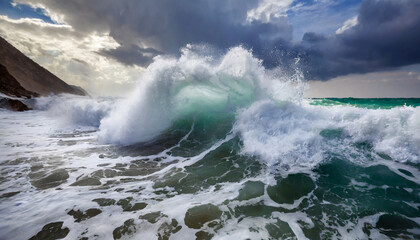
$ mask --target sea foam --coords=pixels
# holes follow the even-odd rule
[[[332,155],[341,157],[356,163],[363,164],[370,164],[375,158],[363,151],[373,151],[381,158],[390,159],[400,162],[411,162],[418,163],[420,159],[420,142],[419,119],[420,109],[411,107],[399,107],[391,109],[368,109],[349,106],[315,106],[305,102],[299,104],[288,102],[277,104],[272,101],[259,101],[239,113],[234,126],[234,131],[241,136],[243,144],[242,154],[255,155],[262,159],[271,167],[278,169],[284,169],[288,172],[299,172],[305,169],[311,169]]]
[[[99,127],[100,122],[108,113],[111,109],[116,99],[106,98],[94,98],[83,96],[78,96],[66,94],[59,94],[61,95],[56,95],[37,98],[35,100],[34,108],[38,110],[43,110],[48,112],[48,114],[58,120],[62,126],[76,126]]]

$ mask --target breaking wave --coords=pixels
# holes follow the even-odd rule
[[[264,69],[260,60],[252,56],[251,52],[241,47],[232,48],[224,55],[219,57],[209,52],[205,47],[188,46],[182,50],[181,58],[158,57],[147,69],[145,74],[139,81],[137,88],[132,95],[122,102],[111,112],[109,116],[102,120],[100,127],[101,133],[100,138],[101,142],[127,145],[151,140],[170,127],[175,120],[188,116],[202,116],[234,114],[238,108],[248,106],[258,100],[267,98],[275,101],[286,100],[297,100],[302,93],[296,90],[296,86],[292,86],[289,77],[273,77],[274,74]]]

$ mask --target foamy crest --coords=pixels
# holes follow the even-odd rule
[[[390,109],[366,109],[349,106],[314,106],[307,103],[297,104],[289,102],[277,103],[270,100],[255,103],[250,107],[239,112],[234,128],[235,132],[240,135],[243,143],[242,153],[257,156],[272,167],[284,169],[288,171],[299,171],[312,168],[325,159],[324,153],[333,153],[344,156],[349,160],[360,163],[373,160],[360,153],[360,143],[372,148],[380,156],[387,155],[396,161],[403,162],[408,161],[418,163],[420,159],[420,121],[419,123],[420,109],[411,107],[401,107]]]
[[[269,166],[275,166],[279,165],[283,167],[296,166],[312,167],[322,160],[320,152],[322,138],[319,134],[320,129],[326,126],[322,120],[323,116],[314,111],[307,111],[300,106],[290,102],[285,102],[278,105],[272,101],[262,101],[254,104],[249,108],[240,112],[234,127],[235,131],[240,135],[243,142],[243,153],[254,155],[258,156],[267,162]]]
[[[420,161],[420,109],[411,107],[400,107],[387,110],[381,109],[374,110],[350,108],[345,108],[347,112],[344,111],[333,118],[337,123],[342,125],[355,142],[367,142],[373,145],[374,150],[380,153],[385,153],[395,160],[402,162],[410,161],[416,163]]]

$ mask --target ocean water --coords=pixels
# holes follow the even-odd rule
[[[284,74],[281,69],[267,70],[250,52],[240,47],[218,54],[196,46],[187,46],[179,58],[157,57],[140,80],[137,89],[127,98],[90,98],[65,95],[39,98],[31,102],[36,110],[20,113],[0,109],[0,239],[25,239],[49,236],[70,239],[420,239],[420,99],[307,99],[302,97],[306,85],[299,72]]]

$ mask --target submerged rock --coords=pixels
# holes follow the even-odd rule
[[[89,209],[84,212],[83,212],[79,210],[70,210],[68,213],[68,215],[72,215],[75,220],[75,222],[80,222],[87,219],[94,217],[98,215],[103,212],[99,209],[93,208],[91,209]]]
[[[176,233],[181,230],[182,226],[179,226],[178,222],[176,219],[172,219],[171,222],[171,223],[166,222],[161,225],[158,230],[158,240],[169,240],[169,239],[171,235],[172,234]]]
[[[139,216],[139,219],[147,220],[149,222],[153,224],[155,223],[164,216],[166,216],[160,213],[162,212],[151,212],[153,213],[149,213],[144,215]]]
[[[103,198],[99,198],[97,199],[96,199],[91,200],[95,202],[98,203],[99,206],[110,206],[115,204],[116,202],[116,200],[112,199]]]
[[[127,197],[129,198],[121,199],[117,202],[117,205],[121,206],[124,212],[125,211],[135,211],[143,209],[147,206],[147,203],[142,202],[136,203],[133,205],[132,206],[131,201],[134,199],[131,197]]]
[[[239,194],[237,198],[239,200],[247,200],[261,196],[264,194],[264,185],[263,183],[258,181],[257,182],[251,181],[249,181],[245,183],[242,189],[240,189]]]
[[[119,239],[124,235],[129,235],[135,232],[136,229],[134,225],[134,219],[130,219],[126,221],[125,221],[123,225],[114,229],[113,234],[113,238],[115,239]]]
[[[184,220],[186,225],[190,228],[199,229],[207,222],[217,219],[219,219],[222,213],[222,212],[217,206],[210,204],[204,204],[206,205],[197,206],[190,209],[186,212]]]
[[[289,225],[286,222],[279,220],[278,219],[276,223],[271,223],[266,225],[265,227],[270,235],[273,239],[293,239],[296,237]]]
[[[200,231],[195,234],[196,238],[196,240],[208,240],[213,239],[211,238],[215,235],[204,231]]]
[[[99,170],[98,170],[92,173],[93,178],[94,177],[101,178],[112,178],[118,175],[117,171],[109,169],[101,170],[103,169]]]
[[[54,222],[48,224],[44,226],[40,232],[39,232],[34,236],[29,239],[30,240],[50,240],[61,239],[66,237],[70,230],[66,227],[62,229],[63,222]]]
[[[388,214],[385,214],[380,216],[376,225],[377,228],[387,229],[396,230],[402,230],[414,228],[418,228],[419,226],[417,223],[409,219],[405,218],[401,216]]]
[[[147,206],[147,204],[143,202],[139,202],[141,203],[136,203],[129,209],[126,211],[135,211],[143,209]]]
[[[277,184],[274,186],[270,186],[267,188],[267,192],[270,198],[274,201],[278,203],[286,203],[291,204],[296,200],[306,195],[312,191],[315,187],[314,183],[310,177],[304,174],[292,174],[285,178],[277,181]]]
[[[101,185],[101,182],[99,180],[95,178],[94,178],[87,177],[83,178],[77,181],[70,185],[71,186],[96,186]]]
[[[50,174],[40,179],[32,181],[31,182],[32,185],[39,189],[46,189],[58,186],[65,182],[69,177],[69,175],[66,170],[62,169],[58,169],[56,170],[55,170]]]
[[[20,191],[15,191],[17,192],[8,192],[1,195],[0,198],[8,198],[20,193]]]

